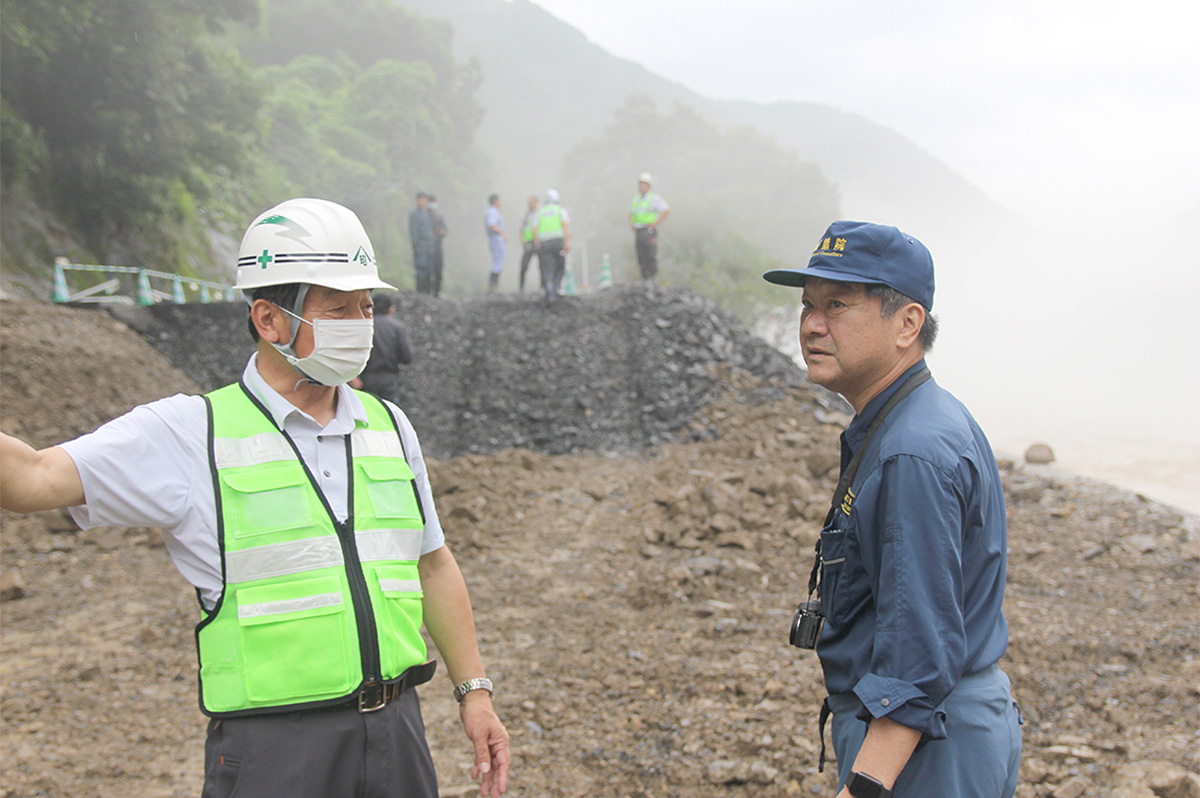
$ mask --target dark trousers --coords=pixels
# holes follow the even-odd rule
[[[419,293],[428,294],[435,294],[434,252],[414,250],[414,268],[416,280],[416,289]]]
[[[635,229],[635,243],[638,263],[643,280],[654,280],[656,276],[658,267],[657,260],[657,245],[658,241],[656,227],[644,227]]]
[[[532,241],[524,241],[519,276],[519,290],[523,291],[526,273],[531,260],[536,253],[534,245]]]
[[[376,712],[360,713],[353,704],[343,708],[209,720],[205,752],[205,782],[201,798],[330,798],[349,795],[358,798],[438,798],[436,775],[426,740],[416,689],[408,689],[399,698]]]
[[[444,250],[440,240],[436,243],[432,259],[431,293],[436,297],[440,296],[442,289],[444,262]]]
[[[1020,713],[1012,697],[1009,678],[994,664],[982,672],[962,678],[940,707],[946,714],[946,739],[926,741],[912,756],[896,781],[893,790],[894,798],[1011,798],[1015,793],[1019,774],[1021,746]],[[854,693],[828,697],[832,713],[832,742],[837,755],[839,785],[844,785],[866,734],[869,725],[857,716],[864,708]]]
[[[552,239],[552,240],[540,242],[538,254],[542,285],[544,289],[547,303],[553,301],[565,274],[565,254],[563,250],[563,239]]]

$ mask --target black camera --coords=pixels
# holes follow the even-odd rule
[[[801,602],[796,611],[792,622],[789,639],[791,645],[799,648],[814,650],[820,635],[824,618],[820,599]]]

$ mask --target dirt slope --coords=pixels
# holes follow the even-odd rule
[[[441,517],[471,587],[484,655],[499,688],[497,704],[514,737],[512,796],[783,796],[833,794],[828,774],[816,775],[816,714],[822,694],[815,656],[786,646],[787,626],[809,564],[813,537],[832,488],[840,417],[791,376],[764,372],[771,358],[733,359],[727,352],[696,368],[697,400],[675,398],[683,425],[652,449],[616,454],[549,454],[522,447],[442,458],[430,464]],[[1010,516],[1009,654],[1004,661],[1026,718],[1022,796],[1199,796],[1200,669],[1197,609],[1200,520],[1107,486],[1029,467],[1004,464]],[[24,597],[0,603],[0,796],[193,796],[200,793],[203,729],[195,698],[194,595],[171,566],[157,530],[78,530],[58,512],[22,518],[0,515],[0,569],[20,576]],[[141,401],[196,387],[139,337],[101,312],[0,302],[0,427],[42,446],[80,433]],[[464,795],[470,755],[443,672],[421,692],[445,795]],[[604,313],[573,315],[589,337],[642,318],[682,323],[676,296],[650,294]],[[743,334],[718,317],[713,330],[730,341]]]

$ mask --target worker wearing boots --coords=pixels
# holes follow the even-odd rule
[[[534,243],[538,256],[542,283],[546,303],[551,304],[556,300],[561,289],[566,267],[566,257],[570,247],[571,234],[569,213],[561,206],[558,191],[549,188],[546,192],[542,207],[539,212],[537,225],[533,229]]]
[[[658,228],[666,220],[670,213],[670,208],[665,199],[651,189],[653,178],[649,173],[642,173],[638,179],[638,192],[632,199],[628,222],[635,235],[635,249],[641,277],[645,281],[653,282],[656,278],[658,270]]]
[[[173,562],[198,593],[199,706],[208,717],[204,796],[319,798],[349,795],[437,798],[438,790],[415,688],[433,676],[421,629],[426,629],[444,660],[474,754],[474,773],[485,795],[497,796],[506,789],[510,758],[507,732],[492,708],[491,689],[479,654],[468,592],[440,525],[418,439],[401,408],[346,386],[362,369],[372,348],[372,289],[394,289],[378,277],[373,248],[357,216],[344,206],[318,199],[291,199],[259,215],[242,238],[236,282],[249,303],[248,327],[258,346],[238,382],[203,396],[175,396],[141,406],[76,440],[38,451],[9,436],[0,436],[0,505],[20,513],[67,506],[80,526],[161,527]]]
[[[793,623],[793,644],[817,650],[829,696],[819,718],[824,755],[824,722],[831,713],[841,798],[1010,798],[1015,792],[1020,761],[1020,718],[1006,676],[996,665],[1008,646],[1008,629],[1002,609],[1006,570],[1006,514],[1000,475],[987,438],[963,405],[931,379],[925,359],[936,338],[933,261],[923,244],[893,227],[841,220],[828,227],[805,269],[778,269],[763,275],[769,282],[803,288],[799,338],[810,381],[843,395],[856,413],[842,437],[842,477],[821,533],[806,600]]]

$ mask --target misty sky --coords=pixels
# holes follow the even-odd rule
[[[918,4],[887,4],[870,1],[746,0],[736,3],[707,0],[606,0],[602,4],[575,0],[533,0],[538,5],[577,28],[603,48],[714,99],[813,101],[828,104],[894,128],[967,178],[1001,204],[1030,219],[1053,215],[1100,229],[1116,224],[1138,226],[1163,218],[1173,220],[1200,201],[1200,62],[1196,42],[1200,26],[1200,4],[1166,0],[1116,3],[1109,0],[1008,0],[998,3],[927,0]]]

